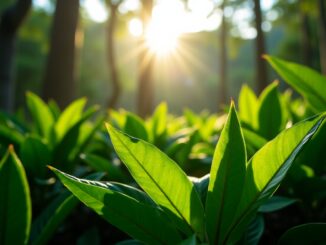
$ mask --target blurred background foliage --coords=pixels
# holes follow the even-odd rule
[[[79,15],[74,35],[74,53],[65,52],[53,51],[59,58],[51,63],[55,72],[50,76],[55,80],[65,80],[55,76],[61,72],[57,65],[74,55],[73,84],[73,92],[68,101],[86,95],[91,105],[96,103],[106,107],[123,107],[131,111],[139,111],[139,97],[145,97],[138,92],[141,78],[141,50],[141,37],[137,37],[137,25],[131,26],[140,21],[146,22],[142,16],[147,3],[151,10],[165,3],[171,10],[162,14],[166,21],[164,28],[172,28],[174,23],[178,23],[178,16],[174,16],[174,4],[178,3],[182,5],[185,12],[200,16],[197,21],[198,26],[187,32],[179,33],[177,49],[162,57],[156,54],[150,59],[151,67],[143,68],[152,70],[150,78],[154,95],[152,100],[148,102],[151,108],[163,101],[167,101],[171,112],[180,113],[186,106],[198,112],[207,109],[214,112],[222,108],[222,104],[228,104],[230,97],[237,98],[242,84],[246,83],[260,92],[256,72],[258,68],[255,58],[257,47],[257,21],[254,7],[260,2],[261,26],[264,37],[265,53],[306,65],[321,71],[320,53],[322,49],[320,43],[320,9],[318,5],[323,1],[291,0],[266,0],[262,1],[226,0],[151,1],[129,0],[118,1],[110,0],[105,1],[99,0],[65,1],[66,8],[60,18],[68,18],[59,23],[59,34],[51,34],[52,26],[55,21],[54,14],[59,11],[58,2],[49,0],[34,0],[17,31],[16,50],[13,63],[11,82],[14,86],[14,108],[21,108],[24,103],[24,95],[27,89],[43,96],[46,88],[47,78],[50,68],[48,56],[54,36],[59,35],[59,39],[65,36],[64,23],[68,23],[70,13],[67,6],[77,4]],[[1,0],[0,7],[2,22],[6,10],[20,2],[29,2],[25,0]],[[114,62],[119,84],[119,92],[114,88],[112,64]],[[266,64],[268,84],[278,77]],[[64,95],[69,89],[69,79],[65,81],[66,90],[58,85],[58,94]],[[108,102],[115,93],[117,98],[113,105]],[[145,95],[151,94],[151,88],[144,87]],[[110,29],[113,29],[111,36],[113,46],[109,47]],[[114,30],[109,23],[115,15]],[[223,35],[221,22],[225,24]],[[44,95],[45,99],[51,98],[51,95]],[[110,58],[110,52],[113,53],[113,62]],[[2,44],[0,49],[7,49]],[[285,84],[281,83],[281,87],[286,88]],[[227,85],[224,89],[222,81]],[[266,63],[262,58],[260,63]],[[221,56],[225,52],[224,60]]]

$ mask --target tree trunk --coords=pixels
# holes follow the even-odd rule
[[[151,14],[153,6],[153,0],[143,0],[142,18],[144,27],[144,32],[142,37],[140,45],[143,49],[140,54],[139,61],[139,73],[140,71],[139,77],[138,96],[137,107],[138,113],[141,117],[145,117],[151,114],[153,109],[154,97],[154,87],[152,78],[153,58],[150,54],[146,45],[146,30],[148,25],[151,18]]]
[[[219,66],[220,73],[219,71],[220,77],[220,83],[219,98],[218,109],[221,104],[223,104],[227,103],[228,90],[227,89],[227,46],[226,41],[227,30],[226,21],[224,15],[225,0],[223,0],[221,7],[222,13],[222,17],[220,29],[220,68]]]
[[[254,5],[255,23],[257,32],[256,43],[256,82],[257,88],[259,93],[268,85],[266,64],[262,59],[262,55],[265,54],[265,45],[264,34],[262,30],[262,15],[261,11],[260,0],[254,0]]]
[[[17,0],[16,3],[4,11],[0,18],[0,109],[9,112],[13,111],[14,101],[14,91],[13,70],[15,51],[16,36],[17,32],[28,12],[31,7],[32,0]]]
[[[309,17],[305,11],[303,11],[302,6],[301,8],[299,4],[299,8],[301,23],[302,30],[301,33],[301,38],[302,56],[302,60],[304,65],[308,66],[312,66],[312,53],[313,53],[310,41],[310,34],[309,21]],[[299,0],[301,1],[303,0]]]
[[[320,52],[320,61],[322,74],[326,75],[326,15],[325,10],[326,12],[325,0],[319,0],[319,28],[320,32],[319,36]]]
[[[44,99],[47,100],[51,98],[55,100],[62,109],[73,100],[75,96],[76,87],[75,82],[75,37],[79,13],[79,0],[65,0],[67,1],[57,0],[56,5],[56,9],[54,15],[49,51],[46,70],[44,79],[43,94]]]
[[[110,16],[108,20],[107,35],[107,52],[108,66],[110,74],[112,85],[112,94],[108,102],[108,107],[111,108],[115,108],[117,105],[117,103],[121,93],[121,84],[119,79],[117,65],[114,50],[115,52],[114,43],[114,34],[117,18],[117,9],[119,5],[110,4]]]

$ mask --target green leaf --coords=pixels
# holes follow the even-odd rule
[[[227,121],[223,129],[216,147],[211,168],[206,204],[206,227],[210,243],[213,244],[222,244],[225,234],[231,223],[234,217],[236,209],[241,197],[242,189],[244,184],[246,171],[246,154],[245,145],[241,129],[233,102],[231,106]]]
[[[102,171],[108,173],[108,179],[110,180],[121,181],[125,181],[127,180],[126,176],[122,171],[120,167],[113,164],[113,163],[102,157],[94,154],[88,153],[90,154],[83,154],[81,155],[81,159],[83,160],[96,171]]]
[[[281,77],[299,93],[305,98],[310,105],[314,108],[315,112],[321,112],[326,110],[326,77],[311,69],[307,67],[301,65],[286,61],[270,56],[265,56],[266,59]]]
[[[77,198],[67,192],[64,192],[50,203],[50,205],[43,210],[40,216],[38,216],[32,225],[32,230],[30,240],[30,244],[34,245],[38,245],[47,244],[47,243],[54,233],[59,224],[67,217],[76,206],[79,202]]]
[[[159,142],[165,133],[166,132],[167,124],[167,112],[168,110],[167,105],[165,102],[161,102],[156,108],[151,119],[150,124],[150,130],[152,134],[151,141],[152,142],[156,145],[160,143],[162,142]]]
[[[320,245],[325,244],[326,238],[326,223],[307,223],[309,224],[305,224],[297,226],[296,226],[290,229],[283,234],[278,243],[280,245],[295,245],[318,244]]]
[[[155,207],[158,207],[156,203],[144,192],[134,187],[124,184],[116,182],[107,183],[110,189],[124,194],[133,198],[143,203],[148,204]]]
[[[65,134],[60,142],[59,142],[54,150],[54,157],[55,162],[62,165],[67,169],[73,166],[68,166],[66,163],[70,162],[74,160],[73,157],[75,157],[74,150],[75,149],[77,145],[80,132],[80,129],[84,122],[90,118],[96,111],[97,113],[98,108],[99,107],[95,106],[86,111],[83,115]]]
[[[60,116],[61,112],[61,111],[57,103],[52,99],[50,99],[48,103],[48,106],[50,110],[52,113],[54,120],[57,121]]]
[[[20,145],[24,140],[24,136],[18,131],[14,129],[10,129],[10,128],[4,125],[0,124],[0,137],[1,143],[7,143],[8,145],[11,144]]]
[[[62,113],[58,119],[56,123],[55,128],[58,140],[60,140],[66,133],[66,132],[78,122],[82,116],[82,113],[86,103],[86,98],[82,98],[75,101],[68,106]]]
[[[54,123],[54,118],[50,109],[43,100],[36,95],[30,92],[27,92],[26,96],[27,101],[27,105],[37,129],[39,133],[39,134],[48,139],[51,131],[51,129]]]
[[[175,162],[154,146],[146,142],[129,136],[115,129],[111,126],[107,125],[108,130],[114,147],[118,155],[127,167],[135,180],[153,200],[163,208],[180,228],[189,235],[196,232],[202,240],[204,234],[204,210],[198,194],[193,185],[186,175]]]
[[[247,153],[247,157],[249,158],[267,143],[267,140],[261,136],[254,132],[250,130],[244,129],[242,129],[246,145]]]
[[[8,147],[10,148],[0,163],[0,240],[0,244],[4,245],[23,244],[27,244],[30,231],[31,215],[31,204],[29,187],[24,169],[20,161],[17,157],[12,147]]]
[[[81,201],[87,206],[95,211],[99,215],[109,222],[125,232],[135,239],[142,241],[149,244],[175,244],[182,239],[181,238],[177,231],[171,226],[169,221],[159,209],[116,191],[110,189],[110,185],[106,184],[103,182],[84,180],[71,176],[51,167],[51,169],[59,178],[64,185]]]
[[[258,124],[257,120],[258,120],[257,116],[258,108],[258,100],[253,90],[251,90],[249,86],[245,85],[243,85],[240,92],[239,99],[239,117],[242,121],[251,126],[251,130],[257,128]]]
[[[265,88],[260,97],[260,106],[258,112],[258,119],[259,123],[258,127],[258,131],[260,135],[269,140],[275,137],[279,132],[285,128],[286,121],[285,118],[285,106],[282,102],[280,95],[277,89],[278,85],[278,82],[274,82]]]
[[[128,134],[133,136],[134,137],[139,138],[144,140],[148,140],[148,134],[143,120],[134,114],[128,112],[126,115],[126,119],[123,131]]]
[[[255,245],[259,244],[259,241],[264,232],[265,224],[263,216],[261,214],[257,214],[255,218],[253,219],[249,225],[247,230],[241,243],[239,244],[244,245]]]
[[[279,210],[293,204],[298,201],[298,200],[290,198],[278,196],[274,196],[269,199],[263,204],[259,207],[258,211],[261,212],[265,213],[272,212]]]
[[[47,145],[43,143],[43,141],[37,137],[30,135],[28,136],[27,136],[22,144],[20,149],[20,153],[21,159],[28,173],[32,174],[34,177],[43,178],[45,177],[46,171],[46,165],[50,164],[52,160],[51,152]]]
[[[274,193],[298,154],[316,132],[324,119],[325,115],[311,118],[301,122],[289,129],[285,130],[274,139],[266,144],[263,148],[259,150],[247,164],[247,173],[241,200],[237,210],[236,215],[232,222],[233,223],[228,232],[226,240],[232,243],[239,239],[248,224],[257,211],[261,204],[263,203]]]

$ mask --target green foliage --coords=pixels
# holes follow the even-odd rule
[[[260,206],[270,198],[277,188],[300,151],[316,132],[326,116],[321,115],[299,123],[291,128],[284,131],[260,149],[249,162],[246,162],[246,152],[240,125],[233,105],[232,104],[227,121],[217,145],[210,174],[209,184],[206,178],[199,180],[194,179],[195,185],[191,182],[177,164],[151,144],[139,139],[131,137],[107,125],[112,143],[119,156],[141,188],[148,194],[148,198],[143,197],[147,195],[139,191],[134,191],[126,186],[117,188],[115,184],[82,180],[52,168],[55,173],[69,190],[79,199],[108,221],[138,240],[154,244],[166,243],[168,238],[176,242],[181,240],[180,232],[188,238],[193,232],[201,242],[229,244],[240,240],[244,242],[253,241],[249,244],[256,244],[262,232],[262,221],[260,216],[256,216]],[[204,212],[203,204],[200,197],[207,186],[206,211]],[[284,201],[274,209],[270,207],[269,212],[285,206]],[[142,230],[139,229],[139,216],[142,216]],[[184,244],[192,244],[194,239],[190,237]],[[205,215],[208,223],[204,226]],[[166,232],[171,235],[161,237]],[[157,222],[161,218],[159,228]]]
[[[0,207],[0,244],[6,245],[15,244],[27,244],[29,236],[31,223],[31,205],[30,192],[24,168],[20,161],[17,157],[12,146],[10,146],[7,152],[0,162],[0,200],[1,198]]]
[[[316,113],[320,112],[325,111],[326,107],[326,95],[324,91],[326,91],[326,78],[317,72],[307,67],[290,62],[285,61],[271,56],[265,56],[266,59],[285,81],[290,85],[299,93],[304,97]]]

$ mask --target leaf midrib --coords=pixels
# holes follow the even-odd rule
[[[175,205],[169,197],[160,186],[149,173],[136,157],[129,149],[125,143],[120,139],[119,135],[112,131],[110,131],[114,133],[120,142],[127,150],[131,156],[135,159],[137,163],[144,171],[152,181],[155,185],[163,194],[163,195],[177,212],[180,216],[185,222],[187,225],[192,231],[192,232],[196,232],[195,231],[191,225],[188,222],[184,216]],[[128,168],[129,170],[129,167]]]

